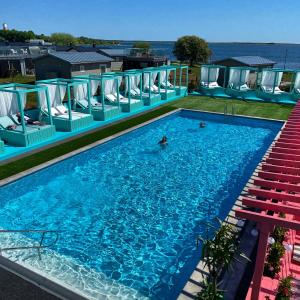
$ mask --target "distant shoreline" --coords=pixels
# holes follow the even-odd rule
[[[244,44],[263,45],[300,45],[300,43],[294,43],[276,42],[223,42],[212,42],[208,41],[209,44]],[[160,43],[173,43],[177,41],[168,41],[150,40],[118,40],[119,43],[126,42],[132,43],[137,42],[141,42]],[[104,40],[107,41],[113,41],[111,40]]]

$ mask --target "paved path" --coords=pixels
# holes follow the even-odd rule
[[[1,268],[0,269],[0,300],[58,300],[60,299],[50,294],[36,286],[28,282],[14,274],[7,271]]]

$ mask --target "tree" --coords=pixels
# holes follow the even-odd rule
[[[180,38],[179,38],[175,43],[173,52],[179,61],[189,61],[190,66],[192,66],[196,63],[206,63],[211,55],[211,51],[208,46],[208,44],[205,40],[200,38],[196,36],[184,36]]]
[[[150,47],[150,43],[141,41],[142,42],[135,42],[132,47],[135,48],[146,50],[149,50],[151,46]]]
[[[75,37],[70,34],[66,33],[55,33],[51,34],[51,41],[57,45],[67,45],[76,44],[77,41]]]
[[[11,42],[24,42],[27,40],[34,39],[35,37],[35,35],[33,31],[20,31],[16,30],[12,29],[14,30],[0,30],[0,37],[5,40]]]

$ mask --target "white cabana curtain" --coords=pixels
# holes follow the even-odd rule
[[[90,87],[91,97],[95,96],[97,92],[98,88],[100,84],[100,81],[98,80],[90,80]]]
[[[273,88],[276,72],[269,70],[265,70],[262,72],[261,85],[261,86],[269,88]]]
[[[160,81],[161,83],[165,83],[167,75],[167,72],[165,71],[161,71],[160,74]]]
[[[155,83],[156,79],[158,75],[158,72],[152,72],[151,75],[151,85],[152,87]]]
[[[208,68],[203,66],[201,68],[201,82],[206,83],[208,83]]]
[[[15,93],[3,91],[0,91],[0,116],[6,116],[15,114],[19,112],[21,108],[23,111],[26,103],[26,94],[20,94],[21,100],[21,106],[23,107],[19,108],[17,98],[17,94]],[[14,89],[12,88],[7,88],[10,89]]]
[[[209,67],[201,67],[201,82],[204,82],[202,83],[207,84],[213,82],[217,82],[219,75],[219,68],[215,67],[207,68]]]
[[[116,80],[112,79],[108,79],[104,81],[104,94],[106,95],[113,94],[114,92],[114,87],[115,83],[113,82]]]
[[[48,90],[49,99],[50,105],[51,107],[55,107],[62,104],[64,98],[66,93],[66,87],[65,85],[47,84],[41,84],[41,86],[46,86]],[[40,99],[42,108],[47,108],[46,93],[46,91],[41,91],[43,92],[39,92]]]
[[[140,75],[131,75],[128,77],[127,78],[129,78],[130,86],[130,90],[134,90],[138,88],[139,88],[140,80]],[[127,79],[125,83],[125,93],[127,94],[129,89],[128,84],[128,79]]]
[[[233,85],[231,87],[235,88],[239,88],[239,87],[244,85],[247,84],[249,78],[250,70],[232,69],[230,69],[229,78],[229,85]]]
[[[83,84],[75,85],[74,88],[74,96],[76,100],[86,100],[88,99],[88,95],[87,84],[85,83],[81,83]]]
[[[240,84],[240,78],[241,70],[237,69],[230,69],[229,76],[229,86],[235,88]]]
[[[120,88],[123,78],[122,76],[117,76],[117,80],[114,80],[113,85],[113,94],[116,94],[117,93],[117,89],[121,89]]]
[[[294,88],[295,90],[299,90],[300,88],[300,72],[297,72],[296,76],[295,77]]]
[[[210,68],[209,78],[209,82],[217,82],[219,75],[219,68]]]
[[[277,72],[277,77],[275,86],[278,87],[280,84],[283,76],[283,72]]]
[[[148,73],[144,73],[143,82],[143,88],[145,89],[149,88],[149,82],[150,74]]]
[[[249,80],[250,70],[242,70],[241,79],[241,85],[247,84],[248,80]]]

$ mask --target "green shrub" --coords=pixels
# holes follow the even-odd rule
[[[275,300],[289,300],[293,296],[292,289],[292,283],[293,277],[291,276],[287,276],[289,277],[282,278],[279,283]]]
[[[280,243],[276,241],[275,243],[271,245],[267,258],[264,269],[264,275],[269,277],[274,278],[275,275],[279,273],[280,269],[280,260],[283,256],[285,252],[284,246]]]

